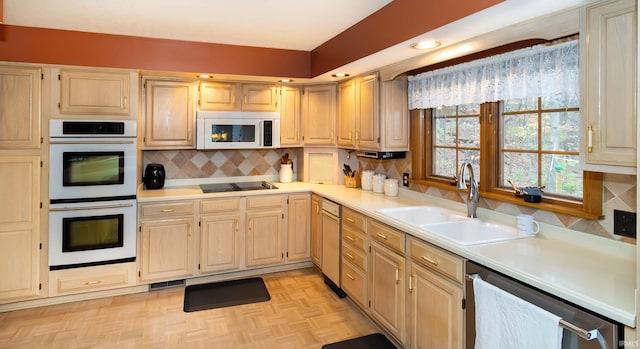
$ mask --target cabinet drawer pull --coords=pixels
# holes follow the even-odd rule
[[[430,258],[426,256],[422,256],[421,258],[429,263],[433,264],[434,266],[438,266],[439,262]]]
[[[355,223],[355,220],[353,218],[349,217],[345,217],[345,220],[351,223]]]
[[[346,239],[352,242],[354,242],[357,240],[353,237],[348,235],[345,235],[345,239]]]
[[[396,284],[399,283],[400,279],[399,278],[400,269],[398,268],[396,268],[395,273],[395,280]]]
[[[91,281],[85,282],[85,285],[89,286],[92,285],[96,285],[101,283],[101,281],[97,280],[95,281]]]
[[[348,253],[345,253],[345,254],[349,259],[354,260],[355,260],[355,256],[352,255]]]
[[[408,290],[410,294],[413,290],[413,284],[412,286],[413,280],[413,274],[410,274],[409,277],[409,290]]]
[[[376,236],[385,240],[386,240],[389,238],[385,235],[380,233],[376,233]]]
[[[588,138],[587,143],[588,147],[588,152],[591,153],[593,149],[593,129],[592,125],[590,125],[587,127],[588,133]]]
[[[355,277],[348,273],[346,273],[346,275],[349,279],[354,280],[355,280]]]
[[[174,209],[165,209],[161,210],[161,212],[166,213],[174,212]]]

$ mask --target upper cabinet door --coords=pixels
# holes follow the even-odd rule
[[[220,82],[206,81],[200,83],[200,93],[199,104],[200,110],[213,111],[277,111],[278,105],[278,97],[276,85],[271,84],[264,84],[258,83],[244,84],[233,82]]]
[[[241,109],[245,111],[261,111],[272,112],[278,110],[278,95],[276,86],[271,84],[242,84],[242,105]]]
[[[357,79],[356,117],[356,132],[355,139],[357,149],[378,149],[379,147],[379,100],[379,86],[377,73]]]
[[[337,144],[342,147],[353,148],[356,144],[356,104],[356,84],[355,79],[349,79],[349,80],[342,82],[338,85],[338,103],[337,126]]]
[[[281,132],[280,131],[281,138],[280,142],[281,146],[301,146],[302,144],[300,135],[301,125],[301,107],[300,88],[283,86],[281,89],[281,120],[280,124]]]
[[[41,133],[40,129],[41,69],[37,68],[13,66],[0,66],[0,126],[0,149],[12,149],[39,148]]]
[[[308,86],[304,88],[303,97],[303,108],[302,115],[304,122],[304,129],[303,142],[305,146],[335,146],[336,142],[334,133],[336,125],[336,84],[330,84],[324,85]]]
[[[143,149],[190,149],[195,147],[194,127],[195,93],[195,82],[191,81],[151,80],[146,80],[144,85],[145,93],[144,128]]]
[[[137,73],[104,71],[95,71],[68,69],[61,69],[59,73],[59,104],[56,108],[60,115],[71,116],[98,116],[98,118],[121,119],[134,118],[131,110],[137,110]]]
[[[380,150],[397,151],[406,151],[409,147],[409,119],[407,89],[407,80],[406,76],[400,76],[392,80],[382,82],[381,87],[380,116]]]
[[[637,134],[636,136],[637,31],[636,14],[637,0],[620,0],[601,3],[583,9],[581,17],[581,56],[580,65],[583,79],[582,110],[585,116],[584,149],[581,153],[585,154],[586,169],[605,172],[636,173]],[[610,165],[603,168],[597,165]]]
[[[239,101],[235,100],[238,93],[238,84],[231,82],[200,82],[200,91],[199,102],[200,110],[215,111],[233,111],[239,109]]]

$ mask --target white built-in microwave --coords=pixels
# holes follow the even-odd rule
[[[277,112],[207,112],[205,111],[196,113],[196,137],[197,149],[243,149],[276,148],[280,148],[280,114]]]

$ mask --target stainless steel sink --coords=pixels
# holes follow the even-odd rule
[[[516,228],[505,225],[491,223],[475,220],[465,220],[463,221],[458,221],[428,224],[421,225],[420,228],[428,232],[445,238],[461,245],[476,245],[516,239],[532,237],[532,235],[519,234]]]
[[[466,219],[466,217],[454,211],[434,206],[405,206],[407,207],[387,208],[377,210],[378,212],[396,220],[419,227],[424,224],[444,222],[455,221]]]

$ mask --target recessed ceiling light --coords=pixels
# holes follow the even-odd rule
[[[284,83],[289,83],[294,81],[291,79],[282,79],[280,80],[279,81],[279,82]]]
[[[425,40],[427,41],[422,41],[411,45],[411,48],[417,49],[419,50],[432,49],[440,46],[442,44],[438,41],[432,40]]]
[[[330,75],[333,77],[346,77],[350,76],[349,74],[345,73],[337,73],[335,74]]]
[[[208,74],[199,74],[198,77],[203,79],[207,79],[212,78],[212,76]]]

